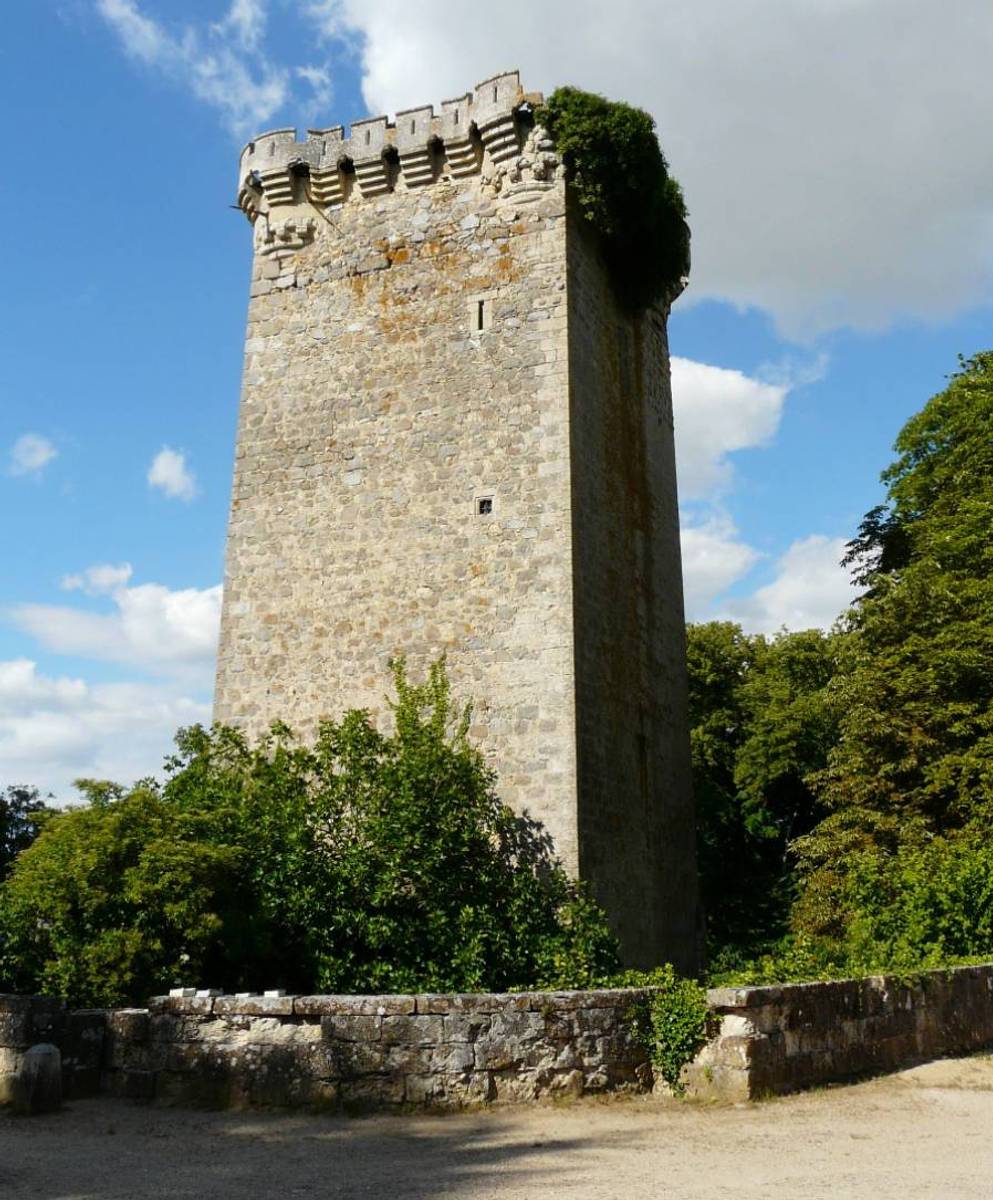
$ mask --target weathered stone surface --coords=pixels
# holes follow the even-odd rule
[[[546,132],[534,128],[516,72],[510,71],[463,99],[460,126],[449,107],[409,135],[405,122],[362,124],[347,140],[323,133],[298,143],[286,130],[251,142],[241,161],[239,203],[253,224],[255,247],[226,571],[214,716],[258,733],[279,716],[307,734],[321,717],[356,706],[388,721],[383,684],[390,656],[404,655],[415,674],[444,652],[455,690],[476,699],[473,734],[496,767],[503,799],[543,822],[569,871],[582,868],[613,920],[632,963],[695,966],[697,920],[679,544],[665,304],[635,316],[619,305],[596,242],[569,202],[561,163]],[[468,139],[470,113],[494,104],[478,153]],[[424,1015],[448,1015],[447,1001],[426,997]],[[339,172],[338,156],[359,151],[354,174]],[[400,162],[386,172],[382,152],[396,145]]]
[[[443,1041],[444,1023],[441,1016],[423,1015],[424,1016],[387,1016],[382,1019],[381,1032],[381,1040],[387,1044],[430,1045]]]
[[[293,1010],[296,1014],[317,1016],[332,1015],[354,1015],[377,1016],[414,1014],[416,1007],[416,1000],[414,996],[393,995],[389,996],[357,996],[338,995],[334,996],[301,996],[293,998]]]
[[[339,1040],[351,1042],[368,1042],[381,1040],[382,1024],[383,1018],[379,1016],[343,1014],[322,1017],[320,1027],[324,1038],[331,1040]]]
[[[33,1115],[56,1111],[62,1106],[62,1056],[57,1046],[45,1042],[31,1047],[23,1054],[13,1087],[13,1102],[15,1111],[27,1115]]]
[[[722,1016],[719,1036],[700,1053],[685,1075],[692,1094],[737,1099],[787,1091],[871,1072],[897,1069],[928,1057],[964,1052],[993,1044],[993,967],[982,966],[927,972],[915,986],[887,977],[754,988],[714,989],[708,995],[709,1003]]]
[[[260,996],[246,998],[230,997],[226,996],[214,998],[212,1011],[216,1014],[274,1015],[289,1016],[294,1012],[294,998],[286,996]]]
[[[136,1043],[145,1041],[149,1035],[150,1023],[150,1015],[147,1009],[119,1009],[109,1011],[106,1015],[106,1026],[108,1035],[112,1038],[119,1038],[126,1041]]]
[[[214,999],[209,997],[185,996],[169,996],[153,997],[149,1002],[149,1012],[153,1014],[161,1014],[165,1013],[189,1015],[208,1015],[213,1011]]]
[[[522,1102],[560,1094],[653,1090],[653,1071],[629,1021],[633,993],[573,993],[521,996],[337,997],[278,998],[290,1004],[286,1011],[218,1013],[131,1010],[68,1013],[59,1024],[60,1036],[77,1057],[62,1060],[66,1084],[76,1094],[97,1088],[135,1099],[208,1106],[307,1106],[373,1109],[415,1104],[448,1108],[494,1102]],[[993,966],[929,973],[912,989],[892,979],[721,991],[720,1032],[685,1070],[683,1080],[691,1095],[734,1102],[901,1066],[928,1056],[965,1052],[993,1044]],[[13,1101],[24,1057],[24,1048],[0,1045],[0,1103]],[[6,1004],[7,1015],[31,1015],[37,1008],[30,997]]]

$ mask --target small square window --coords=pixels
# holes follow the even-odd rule
[[[487,516],[492,515],[493,509],[493,499],[490,497],[482,497],[477,500],[477,515],[482,516]]]

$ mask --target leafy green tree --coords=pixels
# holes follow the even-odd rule
[[[496,799],[494,777],[468,739],[469,713],[454,706],[442,663],[436,665],[423,685],[413,686],[398,663],[392,733],[382,733],[361,710],[323,725],[312,747],[299,746],[282,724],[254,747],[232,728],[183,730],[165,787],[144,783],[125,793],[112,785],[88,785],[89,807],[57,814],[19,860],[0,892],[0,972],[16,990],[54,990],[78,1003],[119,1003],[179,983],[255,989],[276,985],[304,991],[468,990],[589,983],[617,970],[617,946],[601,912],[556,861],[546,834],[532,821],[516,816]]]
[[[223,925],[225,904],[237,910],[237,849],[211,844],[209,823],[169,804],[155,789],[141,784],[125,795],[119,788],[81,783],[92,803],[51,816],[35,843],[21,853],[8,880],[0,889],[0,990],[55,993],[84,1004],[112,1004],[145,997],[151,991],[210,971]]]
[[[745,635],[739,626],[727,621],[687,626],[687,650],[692,773],[698,830],[697,842],[701,892],[706,917],[711,956],[730,941],[745,942],[762,935],[764,922],[751,901],[757,880],[767,879],[759,842],[746,827],[735,779],[737,756],[747,733],[747,717],[742,701],[742,690],[762,648],[762,639]]]
[[[993,804],[993,538],[993,351],[963,362],[947,387],[906,424],[895,443],[898,457],[883,475],[888,491],[886,506],[869,514],[851,548],[850,561],[867,589],[839,646],[839,671],[830,692],[840,731],[819,782],[819,797],[831,812],[799,846],[805,882],[794,922],[798,930],[841,937],[852,910],[846,895],[846,875],[869,854],[891,855],[910,847],[924,848],[931,839],[973,826],[988,831]]]
[[[748,954],[782,934],[787,927],[794,882],[789,847],[794,838],[809,831],[821,814],[807,778],[822,767],[835,735],[835,723],[824,692],[834,670],[834,639],[816,630],[779,634],[772,638],[747,634],[730,621],[688,626],[688,663],[693,779],[698,818],[701,883],[707,914],[711,955],[720,959]]]
[[[735,779],[747,828],[755,835],[774,843],[779,860],[784,863],[792,840],[809,832],[824,813],[811,787],[811,777],[824,766],[837,737],[837,718],[825,692],[835,673],[838,640],[816,628],[792,633],[781,633],[765,643],[756,664],[741,688],[741,703],[746,716],[746,734],[736,758]]]
[[[0,793],[0,883],[8,875],[16,856],[30,845],[39,832],[46,807],[36,788],[24,786],[9,786]]]

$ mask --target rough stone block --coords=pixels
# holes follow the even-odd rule
[[[179,1015],[205,1016],[211,1014],[215,1000],[209,997],[200,997],[194,996],[167,996],[153,997],[149,1002],[149,1013],[154,1014],[162,1014],[167,1013]]]
[[[372,1074],[383,1074],[387,1072],[386,1060],[387,1048],[380,1042],[361,1042],[335,1041],[324,1044],[328,1060],[328,1073],[329,1077],[351,1080]]]
[[[472,1042],[489,1030],[490,1026],[490,1014],[482,1013],[475,1014],[453,1013],[444,1017],[443,1037],[446,1042]]]
[[[322,1016],[320,1026],[323,1037],[328,1040],[338,1040],[354,1042],[380,1041],[382,1018],[378,1016],[348,1013]]]
[[[107,1012],[107,1031],[112,1038],[124,1040],[128,1042],[144,1042],[149,1037],[150,1027],[150,1016],[147,1009],[120,1009]]]
[[[393,1077],[385,1076],[370,1076],[342,1082],[339,1091],[342,1106],[348,1111],[363,1112],[398,1106],[404,1102],[405,1094],[405,1080],[401,1077]]]
[[[0,1046],[6,1047],[23,1048],[30,1046],[33,1033],[30,1010],[26,1007],[21,1011],[5,1011],[0,1008]]]
[[[495,1089],[490,1075],[486,1072],[478,1073],[468,1072],[463,1074],[451,1075],[428,1074],[422,1075],[408,1075],[404,1081],[404,1101],[409,1104],[451,1108],[472,1107],[489,1103],[495,1098]]]
[[[416,999],[413,995],[375,996],[343,996],[303,996],[294,998],[294,1012],[301,1015],[362,1015],[381,1016],[406,1015],[415,1013]]]
[[[217,1015],[252,1015],[291,1016],[294,1011],[294,998],[287,996],[272,996],[266,995],[243,998],[223,996],[213,1000],[213,1013]]]
[[[444,1035],[444,1023],[441,1015],[386,1016],[382,1019],[381,1038],[384,1043],[391,1044],[428,1045],[440,1043]]]
[[[19,1070],[15,1078],[13,1101],[15,1111],[25,1115],[34,1115],[56,1111],[62,1106],[62,1067],[61,1054],[57,1046],[47,1043],[41,1043],[28,1049],[22,1057]]]

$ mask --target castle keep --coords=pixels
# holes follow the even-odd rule
[[[618,307],[595,238],[574,210],[554,144],[532,118],[537,97],[523,92],[516,71],[486,81],[461,98],[352,125],[313,131],[301,143],[292,129],[264,134],[245,147],[239,169],[239,204],[254,227],[254,260],[226,571],[215,717],[257,733],[278,717],[303,730],[352,706],[383,713],[390,657],[404,654],[415,677],[444,651],[456,694],[475,699],[474,736],[499,774],[501,798],[545,823],[567,868],[591,882],[633,965],[695,965],[697,903],[686,705],[683,612],[665,310],[630,316]]]

